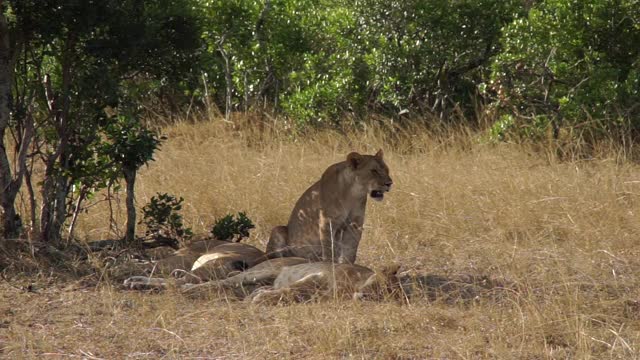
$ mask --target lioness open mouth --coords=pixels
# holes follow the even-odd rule
[[[384,192],[379,190],[372,190],[370,194],[371,198],[378,201],[382,201],[384,197]]]

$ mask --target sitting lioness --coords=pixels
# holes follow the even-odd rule
[[[274,304],[284,300],[303,301],[315,298],[320,300],[335,298],[343,298],[380,300],[400,292],[400,284],[397,275],[400,265],[389,266],[378,272],[362,266],[353,264],[338,264],[327,262],[316,262],[284,267],[276,278],[272,288],[267,287],[256,290],[248,297],[253,303],[268,304]]]
[[[384,198],[384,193],[389,191],[392,183],[388,168],[383,159],[383,153],[380,149],[375,155],[363,155],[353,152],[348,155],[346,160],[332,165],[324,172],[320,180],[307,189],[297,202],[291,214],[287,226],[278,226],[273,229],[266,250],[268,257],[281,257],[292,256],[305,258],[314,261],[328,261],[342,263],[354,263],[363,228],[367,197],[380,201]]]

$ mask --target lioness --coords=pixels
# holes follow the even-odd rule
[[[159,268],[161,273],[173,272],[180,269],[186,274],[184,278],[176,280],[176,285],[188,283],[200,283],[204,281],[224,279],[232,273],[245,270],[259,264],[267,259],[264,252],[250,245],[241,243],[224,242],[212,248],[203,254],[195,254],[191,251],[187,251],[187,255],[179,254],[159,261],[155,265]],[[125,280],[124,287],[132,289],[163,289],[168,287],[170,283],[166,279],[147,276],[134,276]],[[189,267],[184,266],[190,261]]]
[[[258,288],[267,285],[272,285],[283,268],[298,264],[307,263],[307,259],[292,257],[284,257],[270,259],[260,263],[253,267],[222,280],[214,280],[199,284],[186,284],[182,286],[182,291],[184,295],[191,297],[205,297],[213,293],[218,293],[219,295],[230,296],[240,299],[244,298]]]
[[[214,239],[205,239],[192,242],[185,247],[178,250],[166,257],[160,259],[153,263],[153,269],[155,273],[159,273],[167,275],[176,270],[183,270],[188,271],[192,268],[195,261],[201,256],[211,251],[215,248],[222,245],[235,244],[229,241],[225,241]],[[236,247],[243,247],[244,243],[239,245],[230,245]]]
[[[305,191],[294,207],[287,225],[273,228],[266,250],[269,257],[279,257],[292,256],[305,258],[314,261],[329,261],[341,263],[354,263],[363,227],[367,197],[380,201],[384,198],[384,193],[389,191],[393,182],[389,174],[389,169],[383,159],[383,151],[379,150],[375,155],[362,155],[356,152],[349,153],[346,160],[332,165],[324,172],[320,180]]]
[[[277,277],[272,288],[261,288],[252,293],[248,298],[254,303],[269,303],[273,304],[283,300],[303,301],[312,299],[345,298],[379,300],[387,296],[400,293],[400,285],[397,275],[400,265],[392,265],[379,272],[375,272],[363,266],[352,264],[338,264],[327,262],[318,262],[295,265],[283,268]]]

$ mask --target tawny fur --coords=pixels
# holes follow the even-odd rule
[[[396,276],[399,266],[394,265],[377,272],[363,266],[352,264],[338,264],[327,262],[317,262],[313,263],[301,264],[283,268],[271,288],[266,287],[258,290],[251,294],[249,298],[253,303],[272,304],[282,301],[305,301],[313,299],[349,298],[360,299],[373,299],[378,300],[390,295],[399,287],[399,282]]]
[[[245,270],[254,266],[267,259],[264,252],[248,244],[227,242],[222,243],[212,248],[203,254],[190,250],[168,257],[157,262],[154,266],[154,270],[150,276],[136,276],[128,278],[124,283],[125,287],[133,289],[164,289],[172,284],[181,285],[188,283],[199,283],[211,280],[225,279],[232,273]],[[177,271],[184,273],[184,277],[173,282],[163,278],[151,277],[156,273],[166,275]]]
[[[238,299],[242,299],[260,287],[273,284],[275,280],[283,268],[309,262],[305,259],[296,257],[273,258],[260,263],[249,269],[223,280],[211,281],[199,284],[188,284],[182,287],[184,295],[191,297],[208,297],[212,295],[217,296],[230,296]]]
[[[389,191],[392,183],[388,168],[383,159],[383,153],[381,149],[376,155],[362,155],[354,152],[349,154],[346,160],[332,165],[324,172],[320,180],[306,190],[297,202],[290,216],[287,226],[278,226],[273,229],[266,250],[269,257],[290,256],[302,257],[314,261],[329,261],[341,263],[354,263],[362,233],[368,196],[380,201],[385,193]]]

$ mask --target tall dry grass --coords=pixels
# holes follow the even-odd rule
[[[157,192],[168,192],[185,197],[184,220],[196,233],[207,231],[216,218],[230,212],[245,211],[257,226],[248,242],[263,248],[271,227],[285,223],[297,198],[330,164],[343,160],[349,151],[372,153],[383,147],[395,186],[382,203],[370,202],[357,262],[372,267],[394,261],[430,274],[488,276],[512,284],[499,300],[487,296],[458,301],[444,298],[416,299],[411,304],[342,302],[265,307],[215,300],[188,300],[176,293],[142,294],[123,292],[107,283],[88,289],[78,284],[48,287],[34,293],[20,290],[20,285],[0,283],[0,357],[69,356],[107,358],[331,358],[564,359],[640,359],[640,222],[640,168],[610,148],[593,160],[556,161],[554,147],[534,149],[523,145],[482,143],[472,131],[429,131],[419,128],[404,130],[388,125],[373,126],[357,131],[323,131],[296,137],[278,127],[268,127],[262,132],[243,124],[238,130],[217,120],[193,124],[183,123],[163,129],[169,138],[151,165],[140,173],[136,191],[138,205],[142,206]],[[102,204],[91,209],[80,221],[78,235],[90,239],[110,237],[108,208]],[[116,207],[118,220],[123,221],[124,203]]]

